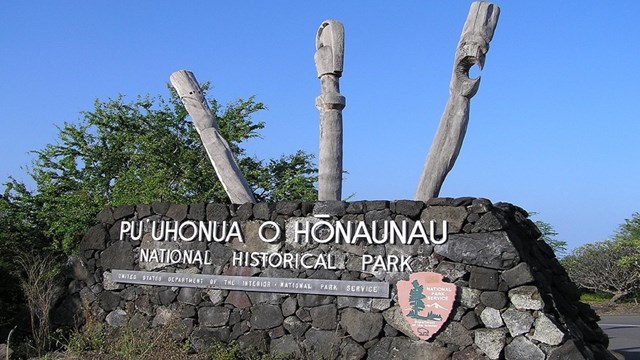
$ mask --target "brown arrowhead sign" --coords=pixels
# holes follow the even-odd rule
[[[400,281],[397,283],[398,293],[398,300],[403,315],[415,334],[422,340],[427,340],[440,330],[448,318],[452,310],[457,288],[455,284],[442,282],[443,275],[432,272],[412,273],[408,281]]]

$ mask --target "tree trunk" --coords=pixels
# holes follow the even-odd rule
[[[473,79],[469,78],[469,69],[474,65],[478,65],[482,69],[499,16],[499,8],[493,4],[485,2],[474,2],[471,6],[456,52],[452,77],[450,84],[450,96],[427,157],[414,199],[424,201],[438,196],[445,178],[453,167],[461,148],[465,136],[469,118],[470,99],[476,94],[481,78]]]
[[[245,179],[235,159],[227,142],[219,132],[217,122],[214,115],[212,114],[195,77],[191,71],[180,70],[170,75],[170,80],[186,108],[200,136],[207,153],[218,177],[232,203],[239,204],[256,202],[251,189]]]
[[[619,291],[613,293],[613,297],[608,301],[611,303],[615,303],[619,300],[623,298],[625,296],[629,294],[629,291]]]

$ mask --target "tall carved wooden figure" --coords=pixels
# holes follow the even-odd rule
[[[450,83],[450,95],[425,163],[416,194],[415,199],[424,201],[438,196],[442,185],[446,176],[453,167],[462,145],[468,124],[470,100],[478,90],[480,82],[480,77],[472,80],[469,76],[469,70],[475,64],[482,69],[499,17],[499,7],[489,2],[474,2],[471,7],[462,32],[456,51],[453,71]]]
[[[320,140],[319,163],[319,188],[318,201],[335,200],[341,200],[342,190],[343,129],[342,120],[342,111],[346,104],[345,97],[340,94],[339,85],[339,79],[342,75],[344,54],[344,27],[340,22],[333,20],[326,20],[321,24],[316,37],[316,51],[314,57],[318,77],[321,83],[321,95],[316,98],[316,106],[320,113]]]
[[[180,97],[188,112],[201,139],[218,178],[233,204],[254,203],[256,202],[251,189],[244,177],[227,142],[218,130],[218,126],[215,116],[211,112],[206,100],[193,73],[185,70],[179,70],[170,75],[170,81]]]

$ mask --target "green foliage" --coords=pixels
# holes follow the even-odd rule
[[[272,159],[268,161],[266,166],[259,164],[249,164],[243,163],[248,170],[247,174],[247,178],[257,185],[255,192],[257,201],[269,201],[274,202],[290,200],[316,201],[317,197],[317,193],[314,184],[317,180],[317,170],[313,165],[313,155],[298,150],[294,155],[284,155],[278,159]],[[256,161],[253,159],[245,159],[245,162]]]
[[[567,243],[568,242],[556,239],[557,233],[552,225],[546,222],[539,220],[534,221],[536,226],[537,226],[541,233],[541,237],[538,239],[545,241],[553,250],[557,258],[561,258],[567,254]],[[532,212],[530,214],[532,217],[538,213]]]
[[[123,97],[96,102],[93,111],[82,112],[82,119],[76,123],[65,123],[59,132],[58,141],[36,152],[37,157],[31,172],[37,188],[32,200],[38,204],[35,218],[43,224],[44,233],[56,248],[68,253],[73,252],[84,231],[95,222],[95,215],[107,206],[144,203],[159,201],[178,203],[229,202],[225,192],[216,175],[198,135],[179,99],[173,91],[169,99],[142,97],[127,103]],[[221,107],[215,99],[210,102],[210,108],[217,116],[219,129],[229,144],[244,174],[254,190],[259,201],[300,200],[312,201],[316,198],[314,186],[317,171],[314,166],[312,156],[301,151],[273,160],[263,161],[246,155],[242,146],[245,141],[258,137],[265,123],[252,121],[251,116],[266,107],[251,97]]]
[[[106,344],[106,329],[104,323],[91,315],[87,305],[83,305],[83,312],[84,324],[82,330],[76,329],[70,334],[66,345],[66,350],[71,353],[78,356],[84,352],[93,351],[104,351]]]
[[[561,261],[572,280],[581,288],[596,291],[605,292],[613,295],[609,301],[614,302],[630,294],[640,287],[640,266],[623,265],[620,260],[628,254],[638,250],[617,241],[610,240],[584,245],[576,249]]]
[[[631,219],[625,219],[625,222],[619,226],[614,238],[619,244],[631,250],[629,253],[622,257],[621,262],[623,265],[637,268],[640,268],[640,213],[637,212],[632,215]]]
[[[45,224],[41,222],[38,216],[40,205],[35,197],[21,184],[11,179],[9,183],[5,184],[4,193],[0,194],[0,275],[0,309],[0,325],[11,323],[25,301],[21,291],[19,274],[21,274],[22,269],[15,259],[16,254],[42,250],[47,247],[48,241],[43,231]]]
[[[214,341],[206,348],[205,353],[208,359],[215,360],[233,360],[238,359],[238,350],[237,346],[230,346],[217,341]]]
[[[276,355],[262,354],[257,349],[250,347],[240,349],[237,344],[226,344],[213,340],[201,353],[195,354],[188,340],[180,340],[176,335],[177,328],[176,323],[149,328],[135,328],[128,326],[121,328],[113,328],[106,326],[93,315],[87,307],[84,307],[85,323],[82,330],[74,330],[66,343],[66,351],[70,354],[79,358],[136,360],[141,359],[161,359],[226,360],[244,359],[249,360],[278,360],[284,358]]]

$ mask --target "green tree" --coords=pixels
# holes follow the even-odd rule
[[[564,257],[567,253],[567,243],[568,242],[556,239],[558,235],[553,226],[549,223],[539,220],[533,221],[541,233],[539,240],[545,241],[552,249],[558,258]],[[531,212],[529,216],[533,216],[537,214],[536,212]]]
[[[614,295],[609,301],[614,302],[640,289],[640,267],[636,264],[622,264],[621,259],[637,250],[614,239],[581,246],[563,259],[562,263],[570,277],[579,287],[590,290],[606,292]]]
[[[617,242],[623,246],[631,250],[631,251],[622,258],[621,262],[625,265],[636,267],[640,267],[640,213],[635,212],[630,219],[625,219],[624,223],[620,225],[614,237]]]
[[[20,276],[22,269],[15,260],[17,255],[31,251],[41,251],[49,246],[49,242],[45,234],[46,224],[40,221],[38,211],[41,207],[36,198],[21,184],[11,178],[0,197],[0,309],[0,326],[10,324],[24,302],[24,297],[20,287]]]
[[[147,203],[158,201],[181,203],[212,202],[229,202],[199,138],[175,92],[167,99],[145,96],[129,102],[123,97],[96,102],[93,111],[82,112],[82,119],[76,123],[65,123],[60,129],[57,141],[36,152],[37,156],[31,174],[36,184],[34,196],[40,207],[37,220],[47,224],[45,233],[58,249],[71,252],[88,226],[95,222],[95,215],[105,207],[111,205]],[[243,145],[246,140],[260,137],[259,131],[265,126],[263,122],[256,122],[250,117],[266,107],[252,97],[246,100],[242,99],[223,107],[215,100],[209,101],[212,112],[217,115],[220,132],[228,142],[242,170],[255,191],[258,201],[297,200],[314,200],[316,175],[312,156],[301,151],[276,159],[265,161],[246,155]]]

